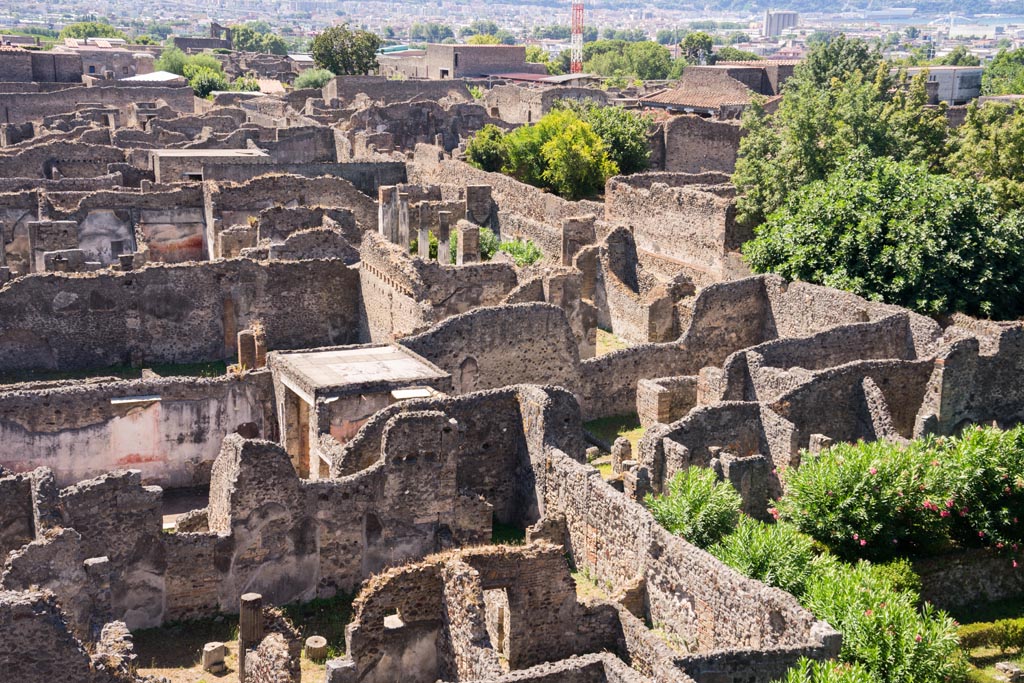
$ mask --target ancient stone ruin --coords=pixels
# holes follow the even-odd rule
[[[768,683],[802,657],[828,659],[840,652],[841,636],[784,592],[747,578],[658,525],[641,501],[686,467],[708,467],[736,486],[748,514],[762,519],[781,490],[778,470],[833,442],[954,433],[966,423],[1015,423],[1024,418],[1024,327],[955,317],[942,322],[836,290],[747,272],[738,249],[751,236],[736,221],[735,192],[728,180],[738,138],[730,123],[682,118],[652,132],[655,170],[608,181],[602,200],[568,201],[463,161],[465,139],[488,122],[507,128],[537,119],[559,99],[608,101],[603,91],[501,85],[475,101],[465,82],[337,78],[321,90],[210,102],[174,86],[60,83],[34,89],[0,88],[0,394],[0,666],[5,681],[152,682],[132,640],[147,629],[239,618],[238,643],[211,639],[203,664],[243,672],[246,683],[310,680],[303,658],[320,662],[315,679],[333,683],[403,681],[623,681]],[[637,444],[610,443],[613,475],[606,479],[586,461],[587,421],[634,414],[646,430]],[[329,643],[278,609],[355,595],[342,640]],[[500,242],[531,241],[542,258],[524,266],[501,250],[485,261],[480,249],[489,232]],[[525,537],[517,545],[500,542],[509,529]],[[602,348],[607,333],[624,348]]]

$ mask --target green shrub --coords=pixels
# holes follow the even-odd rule
[[[868,670],[857,664],[848,664],[832,661],[821,662],[802,658],[791,668],[783,678],[777,679],[776,683],[875,683],[875,680]]]
[[[486,227],[481,227],[479,231],[479,240],[481,259],[485,261],[490,261],[499,250],[501,245],[500,239],[493,231]]]
[[[228,89],[228,83],[226,78],[223,73],[205,67],[201,67],[191,72],[191,76],[188,79],[191,86],[194,92],[197,97],[204,98],[214,91],[223,91]]]
[[[715,544],[736,527],[740,516],[741,498],[729,482],[720,481],[712,469],[700,467],[691,467],[676,474],[668,484],[666,493],[659,496],[648,494],[644,501],[656,520],[669,531],[702,548],[707,548]]]
[[[1024,525],[1018,522],[1024,515],[1024,427],[1003,431],[993,428],[975,428],[966,430],[956,438],[936,442],[939,452],[934,456],[942,463],[944,495],[933,511],[948,520],[952,537],[962,545],[990,545],[998,548],[1019,546],[1024,539]]]
[[[710,552],[725,563],[746,575],[798,596],[803,595],[815,555],[813,539],[799,532],[794,526],[785,523],[765,524],[743,515],[733,533],[726,536],[718,543],[710,548]]]
[[[543,253],[532,241],[513,240],[502,242],[499,246],[498,250],[510,254],[517,266],[524,267],[535,263],[543,258]]]
[[[230,84],[230,90],[242,92],[259,92],[260,90],[259,80],[251,76],[244,76],[236,79]]]
[[[328,82],[334,78],[334,74],[329,69],[307,69],[301,72],[296,78],[293,86],[298,89],[307,88],[323,88]]]
[[[492,124],[487,124],[471,137],[466,148],[466,157],[469,164],[488,172],[500,172],[508,162],[508,157],[505,145],[505,133],[499,128]]]
[[[1010,650],[1024,650],[1024,618],[1018,619],[1009,619],[959,626],[958,635],[961,646],[968,651],[977,648],[998,648],[1002,654]]]
[[[805,453],[800,469],[784,472],[787,494],[778,502],[782,517],[841,556],[849,558],[887,558],[929,546],[942,536],[943,521],[930,510],[940,472],[925,442],[914,442],[906,446],[881,442],[841,444],[813,456]]]
[[[843,642],[840,657],[843,661],[863,665],[879,683],[946,683],[963,680],[966,664],[958,643],[955,622],[946,615],[927,604],[919,610],[917,606],[918,596],[911,592],[898,590],[888,573],[867,562],[849,565],[827,556],[817,560],[803,600],[804,605],[843,634]]]

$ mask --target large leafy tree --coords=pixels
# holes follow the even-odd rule
[[[382,43],[381,39],[375,34],[365,31],[351,29],[346,25],[329,28],[317,35],[312,41],[311,52],[317,68],[325,68],[337,75],[365,75],[377,67],[376,54]]]
[[[890,75],[890,71],[864,43],[839,37],[829,42],[818,42],[784,87],[785,96],[777,112],[771,116],[757,103],[744,114],[743,124],[746,134],[742,140],[733,181],[742,194],[738,201],[739,220],[751,226],[762,223],[769,214],[785,204],[790,193],[808,183],[826,178],[852,151],[865,147],[869,154],[923,162],[936,170],[943,166],[949,132],[943,108],[927,108],[926,75],[920,74],[912,79]]]
[[[974,102],[969,106],[965,123],[957,130],[950,165],[957,174],[983,182],[991,188],[1000,207],[1006,209],[1024,208],[1024,166],[1021,162],[1024,157],[1024,112],[1020,108],[996,102],[989,102],[982,106]]]
[[[232,26],[232,45],[237,50],[251,52],[258,52],[282,55],[287,54],[287,45],[283,38],[268,32],[259,30],[263,28],[258,22],[252,22],[247,24]]]
[[[57,39],[61,41],[67,38],[83,39],[93,37],[126,39],[126,35],[115,27],[106,22],[86,21],[66,25],[61,31]]]
[[[557,103],[555,107],[572,110],[582,120],[589,124],[593,130],[607,145],[609,157],[615,162],[621,174],[631,174],[644,170],[648,167],[651,150],[646,137],[653,122],[649,116],[615,106],[601,106],[593,102],[577,102],[565,100]]]
[[[1020,213],[1000,214],[989,189],[972,181],[933,173],[923,164],[870,156],[866,149],[858,150],[824,179],[812,181],[796,192],[789,202],[755,230],[756,239],[744,245],[743,252],[754,272],[774,272],[791,279],[823,284],[934,315],[955,311],[1000,318],[1013,318],[1024,314],[1024,217]]]
[[[1024,47],[1016,50],[1002,49],[983,72],[982,93],[988,95],[1011,94],[1024,94]]]
[[[690,64],[706,64],[710,63],[712,59],[713,39],[710,35],[702,31],[697,31],[686,35],[683,39],[680,45],[682,55]]]
[[[471,139],[467,147],[467,159],[471,164],[488,171],[501,171],[529,184],[550,189],[564,197],[574,199],[595,195],[602,190],[607,178],[619,172],[619,167],[610,157],[607,143],[576,113],[567,109],[558,109],[545,116],[533,126],[524,126],[504,135],[496,126],[486,126]]]

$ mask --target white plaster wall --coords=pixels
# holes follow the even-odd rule
[[[244,423],[255,422],[263,432],[262,413],[254,388],[238,383],[225,388],[221,395],[198,400],[159,401],[139,404],[122,415],[97,424],[54,432],[28,432],[20,425],[10,422],[0,422],[0,465],[16,471],[28,471],[40,466],[51,467],[59,485],[64,486],[117,469],[141,469],[144,483],[170,487],[180,487],[207,484],[212,463],[219,452],[223,438]]]

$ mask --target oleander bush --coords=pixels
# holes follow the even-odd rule
[[[733,531],[708,550],[716,557],[745,575],[798,596],[803,594],[812,569],[812,563],[817,554],[814,547],[814,540],[787,523],[766,524],[744,515]]]
[[[990,427],[969,428],[955,438],[923,438],[905,445],[883,442],[841,444],[815,455],[805,455],[801,468],[783,473],[787,493],[779,503],[780,516],[843,557],[881,559],[902,555],[924,554],[953,547],[988,547],[1017,550],[1024,539],[1024,527],[1018,522],[1024,515],[1024,426],[1005,431]]]
[[[741,498],[729,481],[720,481],[713,470],[701,467],[690,467],[675,475],[668,483],[664,494],[656,496],[649,494],[644,501],[656,520],[670,532],[701,548],[708,548],[716,543],[735,528],[740,518]]]
[[[815,455],[804,454],[800,468],[783,472],[786,494],[777,504],[782,517],[842,557],[882,559],[917,551],[924,546],[930,546],[941,533],[943,521],[927,507],[941,478],[930,451],[924,443],[918,442],[905,446],[880,442],[840,444]]]

